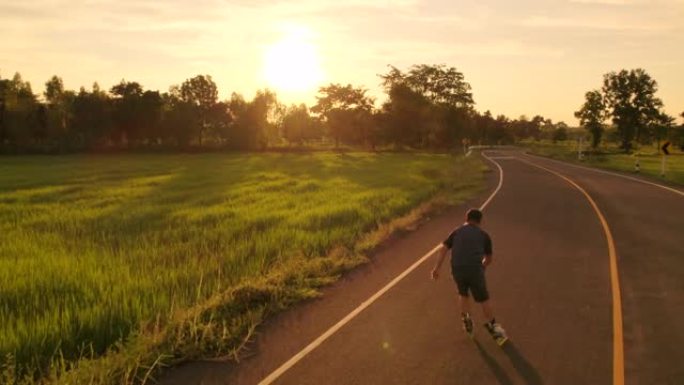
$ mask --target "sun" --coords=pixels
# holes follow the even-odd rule
[[[269,86],[279,91],[295,94],[313,90],[319,86],[323,78],[323,73],[316,47],[311,41],[311,34],[304,28],[292,28],[278,41],[266,48],[264,55],[264,77]]]

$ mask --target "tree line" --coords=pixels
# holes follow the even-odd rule
[[[494,116],[488,111],[483,113],[476,111],[470,85],[456,68],[443,65],[414,65],[404,71],[390,65],[387,73],[379,75],[387,100],[378,106],[365,88],[351,85],[329,84],[318,89],[315,104],[310,107],[304,104],[284,106],[273,91],[260,89],[250,101],[234,92],[228,100],[219,100],[217,84],[207,75],[198,75],[170,88],[167,92],[147,90],[138,82],[124,80],[107,90],[102,90],[96,82],[89,91],[82,87],[78,92],[65,89],[61,78],[54,76],[47,81],[42,95],[38,96],[18,72],[12,79],[0,79],[0,151],[7,153],[30,152],[69,152],[108,149],[204,149],[262,150],[273,146],[304,146],[326,143],[374,149],[388,146],[404,148],[448,150],[464,144],[510,144],[526,138],[561,140],[568,138],[569,127],[563,122],[556,123],[540,116],[511,119],[503,115]],[[619,105],[622,92],[610,92],[613,82],[602,93],[587,95],[587,102],[577,114],[583,125],[599,139],[604,127],[607,106]],[[648,113],[639,105],[639,118],[621,118],[615,123],[621,133],[621,127],[634,127],[635,122],[648,128],[637,131],[637,139],[644,141],[656,131]],[[655,99],[644,98],[656,109],[663,105]],[[613,111],[623,111],[622,107],[613,107]]]
[[[580,120],[580,124],[590,133],[593,147],[598,147],[602,140],[607,126],[605,121],[610,121],[614,130],[615,138],[623,150],[628,152],[634,149],[638,144],[649,144],[656,143],[659,148],[661,141],[668,140],[674,141],[680,148],[684,150],[684,125],[676,126],[675,117],[666,114],[663,110],[663,101],[656,96],[658,88],[657,82],[643,69],[635,69],[611,72],[604,75],[602,88],[590,91],[585,94],[585,102],[574,115]],[[684,119],[684,111],[680,116]]]

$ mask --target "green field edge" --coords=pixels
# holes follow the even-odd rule
[[[535,151],[529,147],[521,146],[520,148],[524,150],[524,153],[535,156],[567,163],[572,165],[576,165],[599,170],[609,171],[623,176],[627,176],[649,182],[659,184],[670,187],[684,187],[684,181],[680,181],[676,179],[666,179],[647,171],[640,172],[628,171],[618,167],[612,167],[609,165],[604,165],[600,162],[585,161],[581,161],[575,158],[564,156],[561,154],[547,154]]]
[[[136,385],[153,383],[164,369],[190,361],[208,358],[217,358],[239,362],[245,350],[253,340],[257,329],[267,319],[308,299],[320,297],[322,288],[337,281],[343,274],[372,260],[375,251],[396,236],[418,229],[423,220],[460,204],[484,191],[486,183],[486,174],[493,171],[478,155],[479,174],[476,179],[454,190],[453,185],[447,184],[417,205],[405,215],[380,223],[371,231],[360,235],[352,250],[343,246],[334,247],[325,257],[309,258],[302,255],[274,267],[269,274],[256,280],[244,281],[190,308],[177,313],[172,320],[151,322],[122,342],[116,344],[103,355],[97,356],[85,351],[81,359],[71,363],[59,357],[54,360],[46,375],[35,377],[17,376],[10,356],[0,370],[0,383],[21,385],[48,384]]]

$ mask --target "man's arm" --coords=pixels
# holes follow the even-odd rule
[[[484,258],[483,256],[482,264],[485,268],[490,265],[493,261],[493,252],[492,243],[491,239],[487,233],[485,233],[484,250]]]
[[[485,268],[490,265],[493,261],[493,254],[485,254],[482,261],[482,264]]]
[[[435,280],[439,278],[439,271],[441,267],[449,249],[445,244],[441,244],[439,249],[438,251],[439,255],[436,263],[431,273],[431,277],[434,281]]]

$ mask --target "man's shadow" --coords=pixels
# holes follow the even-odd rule
[[[505,371],[491,355],[486,351],[478,340],[475,337],[473,340],[478,350],[484,361],[490,369],[500,384],[505,385],[512,385],[513,383],[511,379]]]
[[[501,348],[511,362],[515,369],[527,385],[543,385],[543,381],[536,370],[531,364],[520,352],[511,341],[507,341]],[[500,384],[505,385],[513,384],[513,382],[506,372],[492,356],[488,353],[477,339],[473,339],[481,356]]]
[[[525,358],[511,341],[507,341],[502,347],[502,349],[509,359],[516,370],[524,380],[527,385],[543,385],[543,381],[534,366]]]

